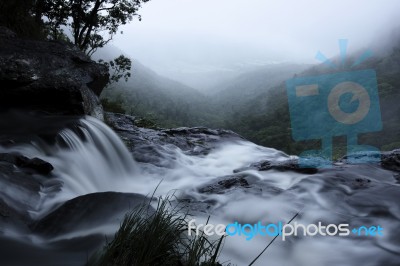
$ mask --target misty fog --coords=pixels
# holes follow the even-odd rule
[[[312,0],[300,1],[291,0],[277,1],[253,0],[244,1],[234,0],[205,0],[201,1],[191,0],[152,0],[144,5],[140,12],[143,21],[135,21],[121,28],[123,34],[115,37],[113,44],[130,56],[160,74],[200,90],[210,88],[238,74],[264,65],[284,62],[305,63],[318,63],[314,56],[319,50],[330,58],[338,53],[337,39],[349,39],[349,52],[368,48],[377,51],[388,40],[393,39],[398,25],[397,18],[400,2],[396,0],[372,1],[353,0],[325,1]]]

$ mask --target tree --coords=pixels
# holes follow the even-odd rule
[[[61,0],[37,0],[35,6],[36,16],[35,14],[37,20],[42,19],[43,15],[45,18],[45,24],[49,38],[55,40],[64,40],[69,38],[64,35],[62,26],[68,26],[68,20],[71,14],[71,10],[69,6],[69,1]]]
[[[46,23],[49,28],[51,33],[57,32],[64,26],[71,29],[72,36],[74,44],[84,51],[90,56],[99,48],[103,47],[117,34],[119,26],[124,25],[133,20],[134,17],[142,18],[137,13],[142,4],[150,0],[38,0],[38,6],[40,6],[40,12],[46,19]],[[52,37],[57,40],[57,34],[53,34]]]
[[[35,0],[14,0],[12,1],[0,0],[0,26],[4,26],[10,29],[20,36],[38,39],[43,39],[42,30],[42,21],[36,21],[32,14],[34,9],[35,4]]]
[[[72,42],[89,56],[92,56],[98,48],[101,48],[111,41],[118,32],[119,26],[124,25],[131,21],[136,17],[141,20],[140,16],[137,12],[143,3],[150,1],[148,0],[37,0],[37,15],[45,17],[45,24],[49,31],[49,37],[56,40],[64,38],[66,36],[63,32],[63,28],[70,29],[72,36]],[[110,67],[113,72],[111,80],[113,83],[123,77],[127,80],[130,77],[131,59],[121,56],[109,62],[100,61]]]
[[[99,60],[99,63],[106,65],[111,71],[110,83],[117,82],[122,78],[124,78],[127,82],[132,73],[128,72],[131,70],[131,60],[128,58],[122,55],[120,55],[120,56],[108,62],[106,62],[103,60]]]

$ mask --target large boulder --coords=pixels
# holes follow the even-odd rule
[[[103,110],[98,98],[101,92],[108,82],[109,74],[107,67],[96,63],[72,45],[60,42],[51,41],[40,41],[21,39],[4,27],[0,27],[0,110],[19,109],[37,111],[53,114],[68,115],[90,115],[102,119],[103,115]]]
[[[36,232],[44,236],[54,237],[73,232],[77,232],[81,231],[81,235],[86,232],[95,233],[95,231],[106,234],[115,231],[118,227],[123,219],[125,214],[141,206],[148,207],[150,212],[154,209],[147,203],[150,199],[142,195],[134,193],[102,192],[84,195],[77,197],[66,202],[38,221],[31,224],[31,228]],[[108,225],[110,232],[106,232],[104,225]]]

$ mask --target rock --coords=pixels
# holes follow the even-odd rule
[[[356,178],[353,182],[352,186],[354,189],[358,189],[363,188],[370,186],[371,180],[366,178]]]
[[[400,150],[395,150],[391,152],[382,153],[381,158],[381,166],[384,168],[394,171],[400,172]]]
[[[222,180],[214,181],[213,183],[209,184],[203,186],[198,188],[199,193],[214,194],[223,194],[227,192],[228,190],[232,189],[245,188],[249,188],[250,186],[248,182],[245,178],[245,176],[239,175],[237,176],[230,176],[222,177]]]
[[[59,132],[66,128],[73,128],[79,121],[81,117],[79,116],[64,116],[50,115],[34,112],[24,112],[20,110],[15,110],[7,112],[0,113],[0,145],[3,147],[12,148],[13,146],[17,146],[22,143],[30,143],[33,141],[54,141]]]
[[[368,163],[373,164],[378,164],[381,160],[381,156],[382,158],[381,152],[377,151],[356,151],[341,157],[338,161],[337,159],[336,163],[355,164],[364,164]]]
[[[196,188],[196,192],[203,194],[230,194],[235,197],[243,193],[251,195],[259,195],[263,194],[266,196],[271,196],[280,194],[283,190],[266,182],[251,174],[245,173],[239,173],[241,174],[236,174],[219,177],[209,181],[201,185]],[[186,199],[190,199],[190,195],[185,195]]]
[[[0,187],[3,187],[0,191],[0,231],[7,229],[8,230],[24,231],[28,230],[27,226],[32,220],[31,211],[35,211],[37,207],[40,203],[41,197],[45,197],[59,191],[62,183],[54,179],[48,179],[39,175],[32,175],[32,172],[36,173],[47,174],[53,169],[52,165],[38,158],[30,159],[24,156],[18,154],[0,153]]]
[[[185,127],[173,129],[154,129],[137,127],[137,121],[142,121],[138,118],[122,114],[110,113],[105,113],[105,120],[116,132],[126,144],[132,153],[136,161],[150,163],[162,167],[171,167],[175,159],[173,150],[177,148],[188,155],[206,155],[225,141],[243,141],[244,139],[237,134],[229,130],[216,129],[216,130],[203,127],[197,127],[189,128]]]
[[[35,158],[30,159],[22,155],[17,154],[5,153],[0,153],[0,161],[2,161],[10,163],[22,168],[26,168],[31,169],[39,173],[44,175],[48,175],[54,168],[51,164],[41,159],[35,157]]]
[[[291,159],[283,161],[272,161],[266,160],[251,164],[250,166],[234,170],[234,173],[238,173],[243,171],[248,170],[254,169],[260,171],[265,171],[273,169],[280,171],[292,171],[305,174],[314,174],[318,172],[318,168],[303,168],[299,166],[297,160]]]
[[[0,190],[0,230],[4,227],[8,228],[23,227],[31,221],[30,211],[35,210],[40,201],[40,193],[43,185],[42,180],[20,170],[12,163],[0,159],[0,185],[3,189]]]
[[[14,32],[7,28],[3,26],[0,26],[0,38],[3,39],[9,38],[13,39],[11,38],[16,38],[17,36]]]
[[[66,115],[90,115],[102,119],[103,110],[98,97],[109,80],[108,68],[93,61],[74,46],[62,42],[36,41],[17,38],[7,29],[3,27],[0,30],[0,107],[1,111],[12,109],[34,110],[46,113]]]
[[[89,231],[93,234],[97,226],[101,229],[98,233],[107,234],[100,227],[107,225],[113,224],[116,226],[108,233],[114,233],[127,212],[148,201],[148,198],[139,194],[131,193],[103,192],[89,194],[77,197],[66,202],[38,221],[31,225],[32,230],[42,235],[52,237],[61,235],[70,232]]]
[[[398,183],[399,185],[400,181],[400,174],[397,174],[393,175],[393,176],[396,181],[396,183]]]
[[[1,248],[0,259],[3,265],[15,266],[22,265],[39,265],[46,266],[55,265],[60,266],[83,265],[87,265],[88,256],[103,246],[105,239],[104,235],[100,235],[84,237],[74,237],[65,241],[53,242],[49,244],[38,244],[37,241],[33,242],[29,241],[27,236],[21,240],[9,235],[4,235],[0,234],[0,250]]]
[[[29,168],[34,170],[41,174],[46,175],[50,173],[54,168],[51,164],[41,159],[37,158],[36,157],[31,159],[25,157],[21,157],[23,158],[17,161],[17,165],[24,168]]]
[[[1,199],[0,200],[0,216],[4,218],[7,218],[12,216],[13,213],[15,217],[17,215],[19,214],[16,214],[14,209],[13,209]]]

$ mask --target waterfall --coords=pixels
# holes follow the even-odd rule
[[[108,191],[133,192],[136,190],[133,179],[138,172],[138,166],[122,141],[110,128],[100,121],[94,118],[88,116],[79,120],[72,128],[67,128],[60,131],[56,137],[55,143],[48,144],[39,138],[35,138],[29,143],[22,144],[8,148],[0,147],[0,152],[14,152],[19,153],[30,158],[37,157],[51,163],[54,167],[52,174],[47,180],[42,181],[42,186],[41,191],[42,199],[38,204],[33,204],[31,212],[33,216],[38,215],[45,212],[54,205],[84,194]],[[52,188],[55,184],[55,179],[61,183],[61,192],[49,193],[47,192],[54,192]],[[28,201],[24,195],[16,195],[14,190],[9,192],[13,194],[9,197],[20,198],[20,201]]]
[[[9,148],[0,146],[0,152],[17,152],[29,157],[38,157],[51,163],[54,167],[52,174],[47,180],[42,180],[41,199],[39,203],[32,201],[32,218],[39,218],[67,200],[90,193],[109,191],[137,193],[147,195],[152,193],[162,179],[156,195],[163,195],[177,188],[180,192],[179,196],[190,198],[195,207],[211,205],[211,224],[227,224],[235,222],[254,224],[258,221],[275,223],[279,221],[287,222],[295,213],[301,211],[295,221],[305,224],[315,224],[321,221],[327,223],[348,223],[353,226],[360,225],[380,225],[384,227],[386,236],[378,238],[364,238],[351,235],[347,237],[294,237],[285,241],[277,240],[260,260],[258,265],[309,265],[317,260],[317,265],[358,265],[360,261],[370,261],[370,265],[378,265],[384,257],[389,262],[397,261],[400,252],[398,239],[391,235],[398,226],[400,220],[398,203],[392,200],[399,196],[398,184],[394,182],[393,172],[383,169],[377,165],[338,165],[330,169],[324,169],[313,175],[277,170],[260,171],[249,169],[235,174],[233,170],[245,167],[252,163],[264,160],[286,161],[288,156],[274,149],[262,147],[244,140],[223,141],[208,153],[201,155],[190,155],[170,143],[153,145],[164,162],[160,164],[166,167],[135,161],[121,139],[105,123],[90,117],[85,117],[58,132],[52,143],[36,138],[29,143],[15,145]],[[221,257],[222,261],[229,260],[238,265],[245,265],[255,258],[272,238],[258,236],[250,241],[238,236],[227,238]],[[215,178],[229,178],[244,177],[248,185],[226,190],[219,193],[201,193],[197,188],[216,183]],[[29,201],[29,197],[20,196],[24,191],[10,189],[2,192],[23,202]],[[209,214],[196,212],[195,217],[199,222],[207,220]],[[362,241],[362,248],[358,245]]]
[[[102,122],[89,116],[79,120],[58,132],[54,142],[49,143],[37,138],[27,143],[14,146],[10,148],[0,147],[0,152],[17,152],[30,158],[37,157],[50,163],[55,167],[48,181],[43,182],[41,203],[33,207],[32,215],[38,215],[43,214],[55,205],[75,197],[91,193],[109,191],[137,193],[145,195],[152,194],[157,185],[162,182],[157,191],[157,195],[165,194],[172,190],[178,189],[183,191],[192,189],[201,184],[223,175],[232,174],[234,169],[246,166],[258,160],[270,158],[282,158],[282,153],[276,150],[262,147],[246,141],[226,143],[206,156],[190,156],[174,146],[166,144],[159,152],[164,155],[163,159],[169,167],[165,168],[143,163],[137,163],[120,138],[115,132]],[[62,183],[60,192],[52,193],[55,189],[54,179]]]
[[[66,129],[59,133],[60,140],[53,153],[50,158],[45,158],[55,166],[55,173],[63,180],[65,189],[71,193],[77,195],[107,191],[117,191],[122,190],[118,183],[126,183],[130,181],[137,172],[137,165],[122,141],[111,129],[101,122],[90,116],[85,119],[80,120],[78,133],[71,129]],[[125,193],[134,187],[126,188]],[[65,143],[67,146],[65,149],[61,143]]]

